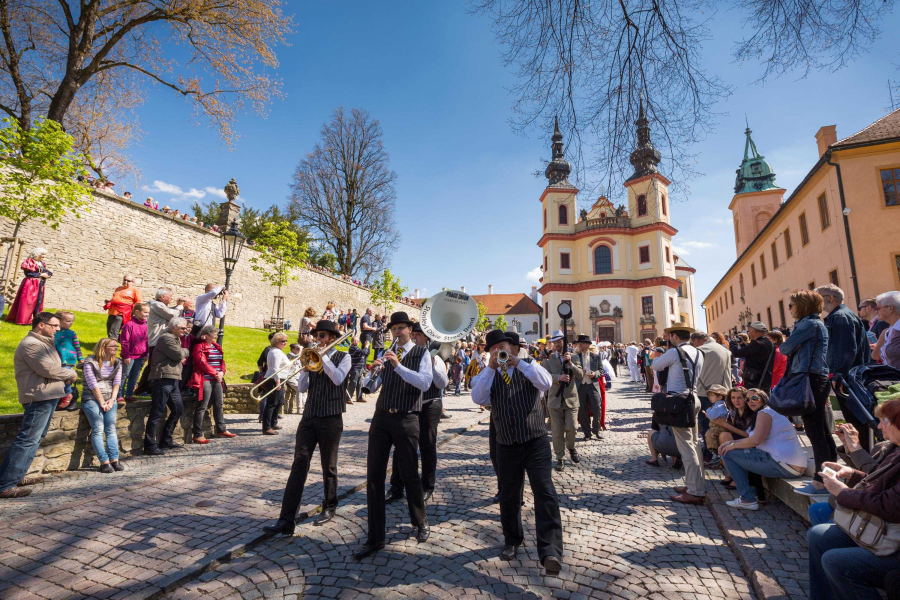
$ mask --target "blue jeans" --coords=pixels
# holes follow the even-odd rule
[[[117,404],[114,400],[112,407],[104,413],[95,398],[86,396],[82,403],[82,409],[91,426],[91,442],[95,452],[101,464],[111,461],[119,461],[119,451],[116,427],[117,411]],[[106,441],[104,445],[104,433]],[[109,449],[107,454],[106,447]]]
[[[41,441],[47,435],[52,417],[60,400],[54,400],[35,402],[25,405],[21,428],[0,466],[0,492],[13,488],[23,479],[32,463]]]
[[[455,383],[455,395],[460,395],[461,391],[460,393],[461,378],[458,378]]]
[[[146,356],[141,358],[131,359],[127,364],[123,364],[123,372],[121,377],[124,384],[124,398],[131,397],[141,375],[142,368],[146,360]]]
[[[885,577],[888,572],[900,569],[900,559],[896,555],[885,557],[878,557],[868,550],[860,547],[834,523],[816,525],[810,528],[807,533],[809,565],[810,600],[880,600],[881,597],[877,589],[884,589]]]
[[[757,448],[735,449],[726,453],[722,458],[728,473],[733,479],[740,497],[746,502],[753,502],[757,500],[755,488],[750,484],[748,473],[755,473],[765,477],[784,479],[789,479],[799,477],[788,471],[772,458],[770,454]]]
[[[815,502],[808,507],[808,516],[812,526],[823,524],[826,524],[832,521],[834,511],[828,502]]]

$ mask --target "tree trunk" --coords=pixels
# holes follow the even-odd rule
[[[13,238],[17,238],[21,223],[23,222],[19,218],[16,222],[13,234],[12,235]]]

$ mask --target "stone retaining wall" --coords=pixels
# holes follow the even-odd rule
[[[104,302],[109,299],[125,273],[134,274],[144,299],[151,299],[160,285],[174,286],[176,296],[195,297],[203,292],[206,282],[223,283],[225,278],[220,235],[191,223],[110,194],[94,190],[89,212],[82,211],[79,218],[67,217],[56,231],[33,220],[20,227],[19,237],[25,240],[25,253],[39,246],[48,249],[47,264],[53,275],[46,287],[45,307],[101,313]],[[294,272],[298,278],[281,291],[285,299],[284,315],[298,328],[304,310],[311,305],[320,315],[329,301],[341,309],[357,308],[361,315],[371,303],[371,293],[366,289],[338,278],[315,271],[301,269]],[[250,258],[258,251],[246,245],[231,279],[231,296],[228,302],[227,324],[251,327],[263,327],[263,321],[271,316],[275,290],[251,269]],[[0,237],[13,235],[14,223],[0,216]],[[397,302],[392,310],[408,310],[418,314],[411,306]],[[22,273],[16,264],[16,278],[21,281]]]
[[[90,442],[90,426],[81,409],[71,412],[57,411],[52,418],[50,428],[37,453],[28,473],[44,473],[70,470],[99,465]],[[121,458],[142,454],[144,427],[150,408],[150,400],[129,402],[117,410],[117,429]],[[4,456],[21,428],[23,414],[0,415],[0,457]],[[186,400],[184,414],[175,430],[174,439],[181,443],[190,443],[194,411],[198,403],[194,400]],[[203,421],[205,435],[211,436],[210,410]]]
[[[228,384],[226,392],[224,396],[224,412],[227,414],[253,414],[259,412],[259,403],[250,397],[250,391],[253,384]]]

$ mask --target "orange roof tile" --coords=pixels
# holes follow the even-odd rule
[[[540,306],[535,303],[527,294],[521,293],[514,294],[498,294],[476,295],[471,296],[477,301],[486,307],[486,314],[497,315],[536,314],[540,312]]]

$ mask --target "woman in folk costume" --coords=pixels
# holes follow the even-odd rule
[[[21,283],[14,301],[7,316],[7,321],[22,325],[31,325],[36,314],[42,311],[43,307],[45,285],[46,280],[53,275],[46,267],[44,260],[47,250],[43,248],[35,248],[30,254],[29,258],[22,263],[21,268],[25,274],[25,278]]]

